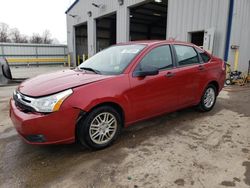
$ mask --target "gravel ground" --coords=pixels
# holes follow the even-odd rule
[[[16,133],[8,117],[8,102],[16,86],[6,87],[0,87],[0,187],[117,187],[181,187],[210,188],[237,187],[241,188],[250,187],[250,85],[243,87],[234,86],[230,88],[225,88],[220,94],[213,110],[207,113],[200,113],[191,108],[183,110],[139,123],[123,131],[122,135],[113,146],[101,151],[91,151],[79,148],[76,144],[52,146],[34,146],[25,144]],[[33,76],[42,73],[54,71],[64,67],[33,67],[31,68],[12,68],[14,77]]]

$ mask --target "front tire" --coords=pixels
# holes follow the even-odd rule
[[[212,110],[212,109],[214,106],[216,102],[217,92],[217,90],[215,86],[211,84],[209,84],[205,90],[202,97],[201,96],[201,100],[198,107],[200,111],[205,112]]]
[[[81,119],[78,124],[77,137],[78,143],[83,146],[86,146],[92,149],[102,149],[111,145],[116,139],[120,133],[121,129],[122,122],[120,114],[113,108],[109,106],[102,106],[95,109],[88,114],[86,118]]]

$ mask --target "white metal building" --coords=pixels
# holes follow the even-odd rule
[[[76,57],[84,54],[90,56],[103,49],[113,44],[133,40],[164,39],[174,38],[176,40],[192,42],[197,45],[202,46],[206,49],[212,51],[212,53],[233,64],[236,50],[231,48],[233,46],[239,46],[239,69],[242,71],[247,71],[250,58],[250,0],[76,0],[66,12],[67,18],[67,30],[68,48],[73,57],[73,61],[76,62]]]

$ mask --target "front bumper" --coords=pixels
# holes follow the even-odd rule
[[[44,145],[51,144],[62,144],[73,143],[75,140],[75,128],[77,119],[80,113],[80,109],[70,108],[49,114],[33,113],[28,113],[22,112],[15,104],[15,102],[12,98],[10,101],[10,117],[17,131],[24,139],[27,143],[32,144]]]

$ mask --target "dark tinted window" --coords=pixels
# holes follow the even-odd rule
[[[206,52],[199,49],[196,49],[197,51],[200,55],[203,61],[204,62],[208,62],[211,58],[210,57]]]
[[[170,48],[169,45],[167,45],[163,46],[157,47],[152,50],[146,55],[145,56],[137,67],[136,70],[143,70],[145,66],[146,67],[151,66],[155,67],[159,69],[164,69],[173,67],[172,59],[171,54]]]
[[[193,47],[182,45],[174,45],[177,57],[178,64],[181,66],[193,64],[195,64],[199,63],[199,60],[198,55],[194,49]]]

